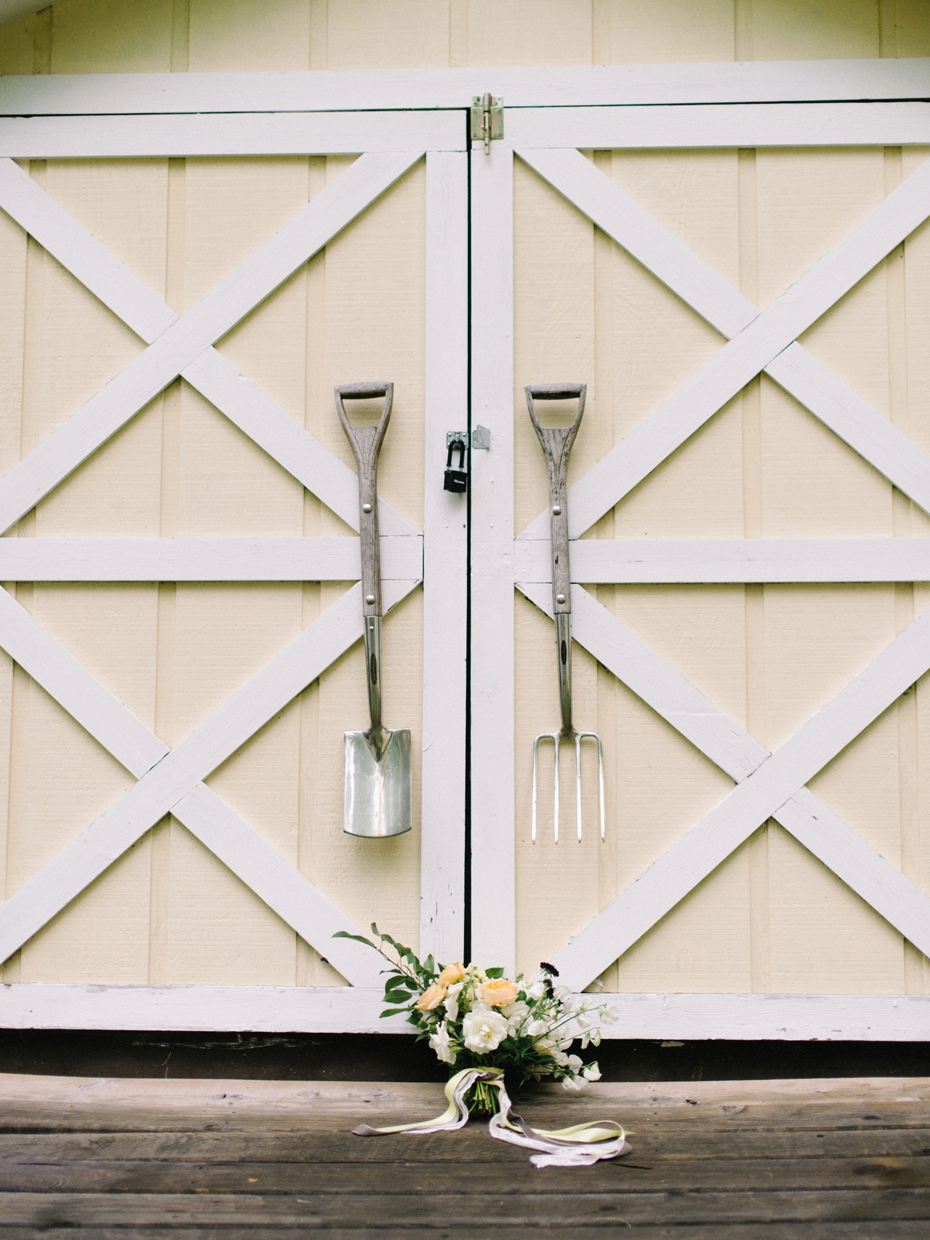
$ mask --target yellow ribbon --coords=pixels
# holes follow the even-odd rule
[[[538,1167],[553,1165],[589,1165],[602,1159],[614,1158],[630,1151],[624,1129],[614,1120],[602,1120],[578,1124],[556,1130],[533,1129],[518,1115],[511,1110],[511,1102],[506,1092],[502,1070],[469,1068],[456,1073],[446,1084],[444,1092],[448,1104],[446,1110],[434,1119],[378,1128],[363,1125],[353,1130],[355,1135],[370,1136],[397,1133],[421,1134],[455,1130],[467,1124],[469,1113],[464,1098],[475,1081],[485,1081],[498,1090],[500,1111],[489,1119],[489,1132],[492,1137],[542,1152],[532,1156],[531,1161]]]

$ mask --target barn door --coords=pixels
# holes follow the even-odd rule
[[[472,797],[474,955],[526,969],[552,960],[577,992],[598,981],[618,998],[621,1037],[926,1038],[930,917],[927,810],[930,529],[930,363],[926,346],[930,260],[930,137],[924,104],[504,109],[504,139],[472,152],[474,419],[492,427],[493,453],[476,462],[473,496]],[[541,764],[539,840],[529,838],[533,736],[559,727],[545,463],[526,411],[524,384],[586,382],[588,402],[569,473],[575,725],[601,734],[606,762],[607,840],[598,840],[595,762],[583,770],[584,838],[553,840],[551,746]],[[574,766],[562,758],[562,820],[574,825]]]
[[[68,116],[3,122],[0,185],[5,311],[4,477],[0,481],[0,638],[9,786],[2,796],[5,902],[0,906],[1,1024],[82,1028],[381,1029],[377,957],[333,933],[377,922],[445,960],[463,948],[466,498],[442,491],[447,432],[467,428],[467,162],[461,111],[142,116]],[[384,599],[385,723],[414,732],[414,826],[409,834],[379,842],[342,834],[343,730],[368,727],[362,647],[357,476],[333,403],[332,385],[376,378],[395,382],[394,410],[379,469]]]

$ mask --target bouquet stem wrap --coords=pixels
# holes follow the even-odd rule
[[[422,1134],[456,1130],[467,1124],[469,1112],[464,1100],[473,1083],[484,1080],[499,1093],[499,1111],[488,1122],[491,1137],[525,1148],[540,1151],[530,1157],[535,1167],[558,1166],[588,1166],[604,1159],[612,1159],[631,1151],[622,1126],[611,1120],[588,1122],[557,1130],[533,1129],[511,1109],[511,1103],[505,1089],[503,1072],[498,1069],[467,1068],[453,1075],[444,1088],[448,1105],[443,1114],[431,1120],[378,1128],[362,1125],[353,1130],[354,1135],[371,1136],[399,1133]]]

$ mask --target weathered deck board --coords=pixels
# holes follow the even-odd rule
[[[260,1133],[227,1132],[87,1133],[0,1134],[0,1160],[12,1160],[39,1165],[47,1163],[165,1161],[175,1164],[279,1163],[336,1162],[343,1164],[443,1164],[524,1163],[525,1155],[515,1147],[503,1146],[485,1137],[468,1141],[461,1135],[398,1136],[392,1141],[361,1141],[347,1133],[286,1132]],[[862,1130],[834,1129],[740,1130],[738,1144],[730,1131],[718,1132],[636,1128],[634,1161],[722,1158],[732,1161],[765,1158],[843,1158],[926,1157],[930,1149],[930,1124],[924,1127],[898,1129],[878,1127]]]
[[[576,1100],[546,1087],[519,1103],[528,1122],[549,1127],[612,1114],[632,1130],[632,1156],[586,1169],[534,1169],[523,1151],[493,1141],[479,1122],[453,1134],[356,1139],[349,1130],[361,1119],[374,1124],[425,1118],[442,1108],[437,1085],[309,1082],[91,1080],[0,1076],[0,1240],[79,1234],[84,1240],[168,1236],[173,1240],[290,1238],[322,1230],[330,1240],[390,1239],[422,1234],[457,1240],[526,1240],[539,1230],[583,1240],[630,1229],[645,1237],[709,1240],[799,1240],[815,1232],[819,1240],[883,1239],[930,1235],[930,1081],[910,1079],[602,1085]]]
[[[807,1225],[794,1223],[698,1224],[687,1226],[686,1233],[677,1225],[656,1224],[636,1227],[636,1237],[652,1240],[717,1240],[798,1240]],[[188,1227],[154,1228],[133,1226],[131,1233],[133,1240],[205,1240],[254,1240],[256,1231],[248,1227]],[[875,1224],[859,1222],[818,1222],[816,1240],[889,1240],[887,1229],[877,1230]],[[326,1240],[370,1240],[374,1234],[381,1240],[410,1240],[410,1236],[429,1233],[386,1225],[374,1232],[368,1228],[326,1228]],[[2,1230],[3,1240],[36,1240],[37,1235],[72,1239],[76,1233],[70,1225],[56,1226],[52,1224],[38,1232],[30,1228],[13,1227]],[[573,1240],[603,1240],[612,1226],[615,1234],[625,1235],[627,1230],[614,1223],[573,1228],[570,1233]],[[893,1240],[924,1239],[927,1233],[926,1221],[899,1220],[894,1223]],[[80,1240],[127,1240],[126,1227],[92,1227],[79,1229]],[[539,1228],[505,1227],[493,1229],[494,1240],[529,1240],[538,1234]],[[436,1233],[462,1240],[485,1240],[491,1233],[484,1224]],[[294,1228],[274,1228],[274,1240],[305,1240],[310,1233],[305,1225]],[[563,1234],[564,1226],[558,1222],[549,1234]]]

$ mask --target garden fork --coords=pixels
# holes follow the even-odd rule
[[[555,619],[562,726],[560,731],[541,734],[535,738],[533,752],[532,841],[536,843],[538,751],[540,741],[552,739],[554,743],[554,832],[556,844],[559,838],[560,746],[563,740],[573,741],[575,746],[577,838],[580,844],[582,836],[582,788],[581,743],[582,739],[593,739],[597,745],[598,765],[600,837],[605,839],[605,807],[603,753],[600,736],[593,732],[579,732],[573,728],[571,697],[571,598],[567,506],[567,481],[569,457],[583,416],[586,393],[586,384],[549,384],[526,386],[525,391],[530,417],[546,458],[548,476],[550,509],[553,609]],[[552,400],[577,399],[577,412],[570,428],[543,428],[538,421],[533,399]]]

